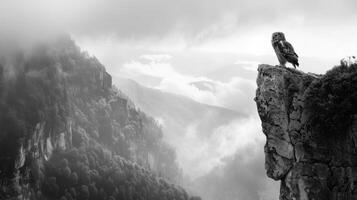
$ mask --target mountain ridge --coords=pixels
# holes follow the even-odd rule
[[[114,84],[118,84],[118,86],[122,83],[126,82],[130,82],[133,84],[131,85],[136,85],[139,87],[144,87],[145,89],[161,93],[162,94],[167,94],[174,97],[179,98],[185,101],[189,101],[194,102],[198,104],[203,104],[201,105],[206,106],[215,109],[220,109],[232,113],[232,115],[243,115],[243,114],[231,109],[220,106],[212,105],[199,102],[195,101],[195,100],[190,98],[183,95],[173,93],[162,91],[158,89],[153,88],[144,86],[132,79],[115,76],[113,79]]]
[[[107,73],[104,66],[94,57],[90,57],[86,52],[82,52],[70,37],[65,36],[52,41],[48,41],[37,45],[28,51],[18,49],[12,54],[0,56],[0,120],[1,133],[0,138],[0,175],[1,179],[0,196],[3,199],[59,199],[63,200],[78,199],[94,200],[99,199],[200,199],[189,195],[186,191],[173,183],[181,175],[175,161],[175,153],[173,149],[162,141],[162,131],[155,121],[144,113],[136,109],[112,84],[111,75]]]

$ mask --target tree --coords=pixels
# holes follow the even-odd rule
[[[45,180],[45,184],[43,186],[44,192],[48,195],[53,197],[57,197],[58,196],[59,188],[59,187],[56,182],[56,177],[49,177],[49,178]]]
[[[92,184],[90,185],[89,186],[90,199],[92,200],[96,200],[98,197],[97,198],[98,194],[98,190],[95,185],[96,184]]]
[[[78,180],[78,176],[76,172],[72,172],[71,176],[70,174],[70,179],[73,184],[77,184]]]
[[[63,169],[63,173],[64,177],[68,179],[69,177],[70,179],[71,172],[70,168],[67,166]]]
[[[80,188],[79,193],[79,199],[82,200],[88,200],[90,196],[89,190],[87,186],[86,185],[82,185]]]

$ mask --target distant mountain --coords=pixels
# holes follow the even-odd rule
[[[213,82],[207,81],[195,81],[197,82],[192,82],[190,83],[191,85],[196,87],[200,90],[205,91],[216,92],[217,89],[215,84]]]
[[[113,83],[133,101],[138,108],[159,120],[157,121],[163,120],[164,123],[172,122],[178,126],[186,126],[190,123],[199,121],[199,128],[203,131],[202,136],[209,136],[209,131],[219,126],[232,120],[246,116],[235,111],[221,107],[204,104],[198,102],[184,96],[166,92],[163,92],[157,89],[150,88],[143,86],[133,80],[117,77],[113,77]]]
[[[118,86],[138,107],[141,111],[142,110],[155,118],[162,126],[164,134],[164,138],[170,145],[175,147],[178,155],[178,162],[183,166],[184,170],[195,164],[195,160],[187,160],[183,154],[188,151],[187,149],[193,149],[198,148],[190,145],[197,145],[197,143],[191,141],[197,138],[203,141],[208,140],[218,128],[230,123],[231,122],[246,117],[246,116],[238,112],[224,108],[200,103],[186,97],[143,86],[132,80],[118,77],[113,77],[113,84]],[[204,83],[199,84],[204,85]]]

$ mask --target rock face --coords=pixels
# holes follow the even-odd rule
[[[85,199],[89,200],[124,199],[175,199],[186,200],[190,198],[186,191],[174,184],[181,175],[175,159],[175,151],[162,140],[163,134],[161,129],[153,118],[138,110],[119,90],[112,86],[112,79],[103,66],[97,59],[80,50],[70,38],[64,37],[54,41],[38,45],[29,51],[18,49],[9,56],[0,55],[0,199]]]
[[[320,79],[321,75],[307,74],[297,70],[278,66],[260,65],[258,71],[256,98],[255,99],[262,124],[263,131],[267,139],[265,147],[265,155],[266,159],[265,166],[268,177],[277,180],[281,180],[280,200],[305,200],[309,199],[324,200],[328,199],[335,200],[342,200],[357,199],[357,149],[356,145],[357,129],[357,117],[355,116],[350,129],[348,129],[347,137],[328,139],[316,133],[316,130],[309,126],[309,115],[305,107],[305,91],[313,81]]]

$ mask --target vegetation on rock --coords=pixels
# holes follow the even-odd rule
[[[163,179],[156,176],[147,170],[136,164],[127,161],[121,157],[116,155],[113,156],[111,152],[102,148],[100,145],[90,145],[89,147],[77,149],[73,148],[69,150],[56,152],[49,162],[45,164],[44,178],[42,186],[42,191],[46,197],[50,197],[55,199],[68,200],[78,199],[89,200],[121,199],[134,200],[138,199],[155,200],[166,200],[170,199],[185,200],[189,199],[188,194],[181,188],[169,183]],[[41,198],[41,194],[35,198]]]
[[[351,124],[354,115],[357,114],[357,65],[348,66],[339,66],[335,67],[329,71],[321,78],[314,81],[312,83],[305,92],[305,104],[310,116],[310,124],[317,130],[324,135],[332,136],[341,133],[346,133]]]

